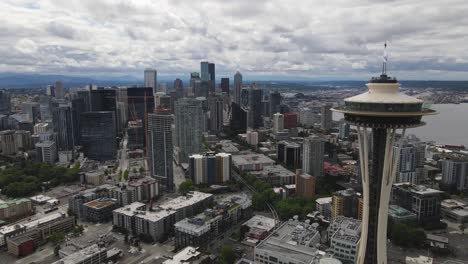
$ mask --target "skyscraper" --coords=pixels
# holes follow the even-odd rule
[[[330,110],[332,106],[328,104],[327,104],[321,107],[321,129],[327,131],[331,129],[332,125],[332,114],[331,110]]]
[[[173,168],[173,151],[172,132],[173,116],[171,113],[170,109],[166,109],[158,108],[155,112],[148,115],[148,125],[150,160],[150,168],[151,176],[161,181],[167,191],[174,191]]]
[[[248,127],[252,128],[253,129],[257,129],[261,127],[263,127],[262,108],[262,89],[261,89],[257,87],[251,87],[249,91],[248,100],[248,105],[249,109],[248,116]]]
[[[210,83],[209,94],[211,95],[215,93],[216,84],[215,71],[215,65],[214,63],[210,63],[209,62],[208,67],[210,78]]]
[[[345,139],[349,137],[350,131],[350,125],[346,123],[341,123],[339,127],[339,138],[341,139]]]
[[[435,113],[434,111],[424,108],[421,100],[399,93],[400,86],[395,78],[390,78],[386,73],[386,57],[384,57],[383,70],[381,76],[371,79],[367,86],[370,91],[344,100],[344,105],[333,109],[338,112],[344,113],[345,122],[356,126],[358,134],[360,159],[363,188],[363,213],[361,239],[357,261],[358,264],[383,264],[387,263],[387,225],[389,200],[393,181],[397,171],[397,163],[392,150],[398,129],[402,129],[403,139],[406,128],[416,127],[425,124],[421,122],[422,116]],[[369,149],[368,128],[372,134],[372,148],[371,157],[368,156]]]
[[[410,144],[405,144],[402,146],[397,146],[399,145],[393,147],[394,154],[397,159],[398,164],[397,165],[397,169],[398,173],[396,177],[395,182],[408,182],[413,184],[417,184],[416,169],[416,149],[414,145]]]
[[[233,92],[234,94],[234,103],[235,103],[240,106],[241,104],[241,98],[242,80],[242,75],[238,70],[234,76]]]
[[[183,81],[181,79],[177,78],[174,82],[173,87],[174,85],[174,90],[176,91],[177,95],[179,98],[184,96],[185,92],[184,93],[184,88]]]
[[[198,154],[191,155],[189,158],[189,176],[192,180],[194,184],[208,184],[223,183],[230,180],[232,158],[231,154],[225,153],[218,153],[210,152],[202,155]]]
[[[52,85],[48,85],[46,88],[46,95],[48,96],[55,97],[55,87]]]
[[[72,115],[70,106],[66,105],[60,105],[53,110],[53,124],[54,130],[57,134],[56,144],[58,150],[65,151],[72,150],[74,145],[73,136],[73,128]]]
[[[113,111],[116,119],[116,123],[115,125],[118,134],[122,130],[123,124],[120,123],[118,117],[117,105],[116,90],[114,89],[103,88],[99,88],[96,90],[91,90],[90,95],[91,107],[91,111]]]
[[[11,102],[10,95],[5,91],[0,91],[0,114],[6,114],[6,115],[10,114],[11,110]]]
[[[323,173],[323,168],[325,149],[325,141],[317,136],[310,136],[304,139],[303,148],[303,159],[302,168],[304,172],[316,177],[320,177],[324,176]]]
[[[80,119],[80,115],[85,112],[87,112],[86,107],[85,99],[80,97],[79,97],[77,98],[76,98],[71,101],[72,109],[73,134],[74,144],[76,145],[80,145],[81,143],[81,138]]]
[[[273,116],[273,132],[275,133],[282,132],[284,129],[284,118],[283,114],[277,113],[276,112]]]
[[[211,96],[208,101],[210,112],[209,117],[210,115],[209,122],[209,128],[210,132],[214,134],[218,134],[222,130],[223,122],[223,101],[221,97],[217,96]]]
[[[55,84],[55,97],[59,99],[63,99],[64,97],[64,91],[63,86],[61,81],[57,80]]]
[[[200,64],[201,80],[204,81],[209,81],[210,79],[209,62],[205,61],[202,61]]]
[[[41,120],[40,109],[40,104],[36,102],[26,102],[21,105],[22,112],[28,116],[28,120],[32,121],[34,124],[40,120]]]
[[[280,104],[281,106],[281,102],[282,98],[280,93],[276,91],[277,92],[270,93],[270,114],[271,116],[275,114],[276,113],[280,112],[279,109]]]
[[[200,87],[201,82],[200,75],[198,72],[192,72],[190,75],[189,91],[188,94],[189,96],[193,96],[197,93],[196,92]]]
[[[175,130],[176,144],[178,148],[178,154],[179,162],[188,162],[189,155],[200,153],[202,149],[202,133],[204,129],[204,114],[201,101],[193,98],[180,98],[175,104]]]
[[[226,93],[228,95],[230,94],[229,89],[230,84],[229,79],[230,78],[221,78],[221,82],[220,86],[223,93]]]
[[[115,120],[115,112],[109,111],[101,111],[97,112],[90,112],[82,113],[80,117],[81,127],[81,141],[83,148],[84,155],[90,159],[103,161],[108,160],[115,159],[117,151]]]
[[[127,99],[128,111],[127,115],[129,120],[142,120],[145,133],[146,134],[147,128],[147,114],[152,113],[155,107],[155,102],[153,94],[153,89],[150,87],[139,87],[137,88],[127,88]],[[146,137],[145,135],[144,141],[146,147]]]
[[[147,87],[151,87],[153,92],[154,93],[158,92],[157,87],[158,89],[157,76],[157,71],[156,69],[148,68],[144,70],[144,86]]]

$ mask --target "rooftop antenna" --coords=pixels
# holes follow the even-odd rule
[[[388,56],[386,49],[387,47],[387,43],[385,40],[384,47],[383,58],[382,75],[386,75],[386,71]]]

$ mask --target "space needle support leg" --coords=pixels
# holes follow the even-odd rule
[[[363,186],[363,213],[362,222],[367,223],[369,220],[369,171],[368,148],[368,141],[367,128],[365,127],[357,126],[359,149],[360,165],[362,182]],[[368,224],[362,224],[361,236],[356,264],[364,264],[367,243],[366,243],[368,235]]]

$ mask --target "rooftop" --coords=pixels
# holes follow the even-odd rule
[[[116,199],[105,198],[101,198],[85,203],[84,206],[85,206],[97,209],[99,209],[114,205],[115,205],[117,201]]]
[[[53,263],[54,264],[75,264],[80,263],[85,260],[95,255],[108,250],[105,248],[99,248],[98,244],[94,244],[90,246],[74,253]]]
[[[271,251],[306,263],[312,263],[313,260],[320,258],[319,251],[315,248],[317,239],[320,241],[320,235],[317,230],[318,224],[310,224],[310,221],[302,222],[291,219],[285,223],[264,240],[256,246],[256,250],[259,249]]]
[[[198,250],[198,248],[192,247],[186,247],[180,251],[175,255],[174,255],[172,259],[164,261],[163,264],[174,264],[191,263],[190,260],[197,257],[201,254]]]
[[[242,155],[234,155],[232,156],[232,160],[233,164],[238,166],[240,165],[259,164],[274,164],[275,162],[271,159],[268,157],[262,154],[244,154]]]
[[[316,203],[318,204],[325,205],[323,204],[328,204],[332,203],[332,197],[323,197],[325,198],[320,198],[316,199]]]
[[[250,228],[255,228],[262,229],[268,231],[272,230],[274,228],[275,224],[275,219],[274,219],[260,215],[254,215],[254,216],[244,223],[243,225],[247,226]]]
[[[258,171],[254,171],[250,172],[251,174],[261,176],[272,176],[287,177],[291,177],[295,176],[295,174],[281,165],[268,165],[263,167],[263,170]]]
[[[414,193],[422,195],[436,194],[440,194],[445,193],[442,191],[426,187],[422,185],[417,185],[409,183],[396,183],[392,186],[409,190]]]
[[[213,197],[213,194],[206,193],[195,191],[191,192],[190,192],[186,195],[177,197],[177,198],[170,200],[167,201],[160,205],[159,207],[163,209],[170,210],[170,209],[174,210],[178,210],[185,207],[192,205],[198,202],[202,201],[211,197]]]

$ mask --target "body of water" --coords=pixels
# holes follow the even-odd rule
[[[434,141],[438,144],[457,145],[464,145],[468,147],[468,104],[435,104],[430,107],[440,113],[437,115],[423,117],[423,121],[426,122],[425,126],[420,127],[407,130],[406,134],[413,134],[422,140],[427,141]],[[342,119],[342,115],[338,113],[334,113],[333,118],[336,120]]]

